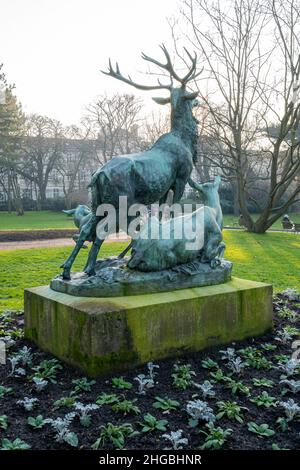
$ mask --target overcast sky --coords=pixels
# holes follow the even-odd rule
[[[153,56],[159,57],[158,44],[170,41],[170,33],[166,18],[178,11],[178,0],[0,0],[0,15],[1,19],[0,32],[0,63],[4,62],[4,67],[8,80],[16,84],[16,93],[23,105],[25,112],[33,112],[47,115],[60,120],[65,124],[77,123],[87,104],[96,96],[104,92],[134,92],[132,88],[99,72],[107,67],[108,57],[118,60],[123,73],[127,73],[141,81],[142,77],[139,73],[147,69],[140,57],[141,50]],[[147,107],[151,101],[151,92],[143,92]]]

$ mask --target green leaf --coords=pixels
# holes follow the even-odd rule
[[[64,438],[65,442],[66,442],[73,447],[78,447],[78,439],[77,435],[73,432],[68,432],[65,436]]]

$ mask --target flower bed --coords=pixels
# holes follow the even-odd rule
[[[130,449],[164,449],[168,448],[201,449],[297,449],[300,444],[300,406],[299,402],[300,384],[300,366],[292,346],[299,336],[300,299],[292,290],[274,297],[275,329],[261,337],[187,356],[179,360],[166,360],[130,371],[119,376],[108,376],[93,380],[83,377],[75,370],[62,364],[54,358],[42,352],[23,339],[23,312],[7,312],[0,317],[0,334],[9,347],[6,365],[0,367],[0,448],[60,449],[91,449],[125,448]]]

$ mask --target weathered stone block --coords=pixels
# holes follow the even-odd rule
[[[53,354],[68,363],[79,368],[85,373],[92,376],[133,367],[149,361],[201,350],[207,347],[227,343],[262,334],[272,327],[272,285],[234,278],[229,282],[224,284],[159,293],[110,298],[76,297],[56,292],[45,286],[25,290],[25,337],[35,342],[40,348]]]

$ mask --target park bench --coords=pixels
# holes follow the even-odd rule
[[[291,221],[282,221],[282,226],[283,230],[286,230],[291,231],[295,233],[300,233],[300,223],[294,223]]]
[[[294,223],[290,221],[282,221],[282,228],[285,230],[293,230],[294,226]]]

